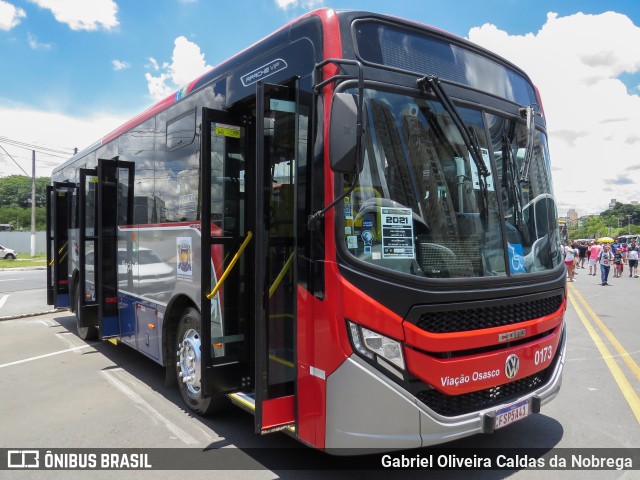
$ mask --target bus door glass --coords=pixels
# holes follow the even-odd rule
[[[68,268],[69,256],[69,229],[72,228],[71,221],[72,217],[71,212],[72,199],[75,193],[75,184],[55,182],[53,186],[47,186],[47,298],[48,304],[53,305],[57,308],[70,307],[69,273]]]
[[[113,159],[109,160],[99,159],[97,171],[98,175],[97,202],[97,238],[96,275],[98,313],[100,320],[100,331],[102,339],[121,335],[119,315],[118,286],[121,259],[123,275],[127,273],[127,265],[131,264],[132,252],[132,242],[124,242],[123,247],[119,248],[118,241],[119,227],[130,226],[133,220],[133,205],[134,163]]]
[[[296,287],[295,237],[296,159],[298,134],[296,88],[279,85],[258,84],[256,116],[257,149],[256,156],[256,191],[258,215],[256,226],[256,304],[255,308],[256,352],[256,411],[255,422],[256,432],[263,433],[280,430],[286,426],[295,424],[296,360],[295,335]]]
[[[201,268],[202,280],[201,338],[203,371],[202,387],[206,395],[220,395],[225,393],[250,390],[253,359],[250,315],[253,302],[250,277],[252,273],[252,233],[247,223],[247,159],[248,138],[246,134],[249,116],[237,113],[203,108],[201,147],[202,151],[201,248],[203,255]],[[203,252],[211,252],[209,257]]]
[[[98,310],[96,298],[96,270],[95,266],[97,243],[96,216],[97,208],[97,190],[98,178],[96,169],[80,169],[80,174],[78,198],[78,221],[79,225],[78,244],[78,282],[76,288],[75,305],[78,327],[98,327]]]
[[[98,169],[80,169],[79,211],[79,250],[78,255],[79,275],[77,303],[78,313],[78,326],[83,327],[100,326],[100,334],[103,339],[121,335],[118,307],[118,276],[120,260],[132,256],[131,248],[132,242],[127,242],[121,253],[118,247],[118,226],[131,225],[133,214],[133,196],[134,164],[129,162],[99,159]]]

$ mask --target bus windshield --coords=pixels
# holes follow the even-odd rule
[[[553,199],[548,150],[545,135],[535,130],[529,181],[521,182],[519,174],[527,148],[527,125],[523,122],[465,107],[456,107],[457,112],[480,151],[484,165],[489,169],[489,176],[482,176],[469,150],[469,141],[464,141],[449,112],[439,101],[425,97],[366,89],[365,93],[366,129],[363,154],[364,167],[354,191],[345,200],[342,218],[345,246],[354,257],[370,265],[427,278],[493,277],[539,272],[555,268],[560,262],[556,207]],[[506,221],[501,221],[501,208]]]

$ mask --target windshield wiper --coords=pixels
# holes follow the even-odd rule
[[[503,154],[506,158],[507,162],[507,167],[511,175],[505,177],[508,184],[511,184],[509,190],[511,196],[513,197],[512,202],[515,218],[514,225],[519,231],[523,230],[522,224],[523,220],[522,216],[521,195],[519,187],[519,182],[516,181],[516,163],[512,148],[511,147],[511,142],[506,134],[503,134],[502,143],[503,141]]]
[[[460,133],[465,144],[470,153],[473,160],[480,175],[485,178],[491,175],[484,161],[479,145],[476,140],[476,137],[469,135],[469,131],[466,126],[457,109],[451,100],[449,96],[444,90],[440,84],[440,79],[432,75],[428,75],[416,81],[424,90],[431,89],[450,116],[453,122]]]
[[[535,125],[535,118],[536,112],[533,105],[528,106],[520,109],[519,113],[524,118],[526,118],[527,136],[527,140],[524,159],[520,170],[519,177],[520,182],[528,182],[531,164],[533,156]]]

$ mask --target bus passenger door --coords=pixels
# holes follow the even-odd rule
[[[232,112],[203,108],[202,115],[201,160],[202,167],[201,202],[201,283],[202,287],[201,310],[202,389],[205,395],[213,396],[242,391],[248,394],[251,386],[251,371],[253,357],[251,349],[251,306],[253,302],[250,279],[252,272],[253,253],[252,234],[246,223],[248,216],[246,198],[249,183],[247,153],[249,146],[247,132],[250,125],[249,115]]]
[[[259,84],[256,104],[236,106],[231,112],[203,109],[202,132],[202,287],[201,336],[203,372],[202,387],[206,395],[229,393],[232,401],[255,413],[255,429],[262,434],[295,425],[295,307],[296,293],[294,234],[295,230],[296,126],[297,105],[294,87]],[[204,255],[210,250],[212,262]]]
[[[255,193],[256,199],[255,242],[256,253],[255,262],[255,370],[255,433],[267,433],[295,426],[296,362],[296,259],[295,254],[296,210],[295,206],[298,141],[298,101],[296,97],[297,85],[287,86],[257,83],[256,129],[256,152]]]
[[[97,169],[80,169],[79,212],[79,275],[77,305],[79,310],[78,323],[80,327],[98,326],[101,338],[117,337],[121,334],[118,295],[118,277],[120,260],[124,259],[126,276],[126,258],[130,257],[131,242],[127,242],[128,247],[118,249],[118,226],[131,225],[133,217],[133,196],[134,166],[132,162],[120,161],[116,158],[111,160],[99,159]]]
[[[121,161],[116,158],[111,160],[99,159],[97,170],[98,177],[97,200],[97,230],[96,283],[96,287],[100,333],[102,339],[121,335],[119,310],[118,289],[120,259],[131,258],[130,248],[119,249],[118,240],[118,227],[132,225],[133,215],[134,163]],[[122,272],[126,276],[126,261]]]
[[[75,184],[56,182],[51,186],[47,186],[47,303],[58,308],[70,307],[69,273],[68,269],[69,241],[69,230],[72,226],[72,212],[71,207],[76,188]]]

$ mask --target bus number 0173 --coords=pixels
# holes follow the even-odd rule
[[[542,349],[535,352],[534,361],[535,365],[540,365],[538,364],[544,363],[548,361],[552,358],[553,349],[552,346],[547,346],[543,348]]]

